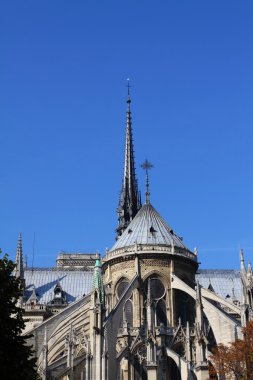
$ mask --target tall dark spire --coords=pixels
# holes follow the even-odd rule
[[[14,274],[16,278],[24,279],[23,259],[22,244],[22,236],[20,232],[18,240],[18,244],[17,249],[15,262],[16,266],[14,270]]]
[[[126,122],[126,131],[125,154],[124,173],[121,193],[120,194],[119,204],[117,209],[118,217],[117,237],[119,237],[126,228],[131,221],[135,216],[141,207],[141,203],[140,194],[135,173],[134,152],[133,143],[132,128],[131,111],[130,104],[131,106],[130,90],[129,79],[128,81],[127,115]]]

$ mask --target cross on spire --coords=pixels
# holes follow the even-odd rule
[[[132,86],[130,84],[130,80],[131,79],[127,78],[127,85],[126,86],[128,90],[128,96],[130,100],[130,89]]]
[[[148,171],[152,169],[153,167],[153,165],[146,159],[142,165],[141,163],[141,166],[146,173],[146,204],[149,204],[150,203],[150,199],[149,184],[149,178]]]

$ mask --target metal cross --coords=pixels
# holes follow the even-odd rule
[[[149,184],[148,170],[152,169],[153,165],[146,159],[142,165],[141,163],[141,166],[146,173],[146,204],[149,204],[150,202]]]
[[[142,169],[146,171],[146,175],[148,175],[148,170],[151,170],[153,168],[153,164],[152,164],[146,159],[142,165],[141,163],[141,167],[144,168]]]

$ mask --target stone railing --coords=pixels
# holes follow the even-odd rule
[[[148,245],[137,244],[130,246],[116,249],[112,251],[107,251],[105,257],[103,258],[103,262],[105,262],[109,260],[117,257],[130,255],[137,254],[148,253],[152,254],[153,252],[162,253],[166,253],[171,255],[175,255],[189,258],[194,261],[197,262],[197,255],[196,255],[185,249],[180,248],[171,246],[159,245]]]
[[[155,326],[155,335],[158,336],[162,334],[173,336],[176,330],[176,328],[164,326],[165,325]],[[127,330],[130,336],[138,336],[140,332],[141,337],[142,336],[145,336],[147,332],[145,327],[144,326],[138,327],[129,327],[128,325]],[[125,334],[126,328],[122,327],[118,329],[118,336],[121,336]]]
[[[32,304],[27,304],[22,307],[26,310],[24,311],[46,311],[47,307],[47,305],[39,304],[35,305],[37,304],[31,305]]]

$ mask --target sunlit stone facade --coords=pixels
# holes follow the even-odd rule
[[[28,321],[25,334],[33,333],[28,342],[34,347],[41,379],[74,380],[189,380],[193,379],[204,380],[208,378],[209,355],[212,347],[220,343],[228,343],[241,336],[241,326],[252,318],[253,277],[251,265],[246,270],[242,250],[240,271],[198,271],[198,257],[197,250],[192,251],[185,246],[182,240],[165,221],[151,204],[147,177],[145,204],[141,205],[137,184],[135,176],[130,105],[130,96],[128,100],[124,175],[118,211],[117,239],[114,246],[108,250],[102,260],[97,254],[63,254],[59,256],[56,268],[27,268],[23,266],[21,236],[19,242],[16,261],[17,265],[15,275],[22,278],[26,286],[22,301]],[[228,285],[233,277],[233,287]]]

